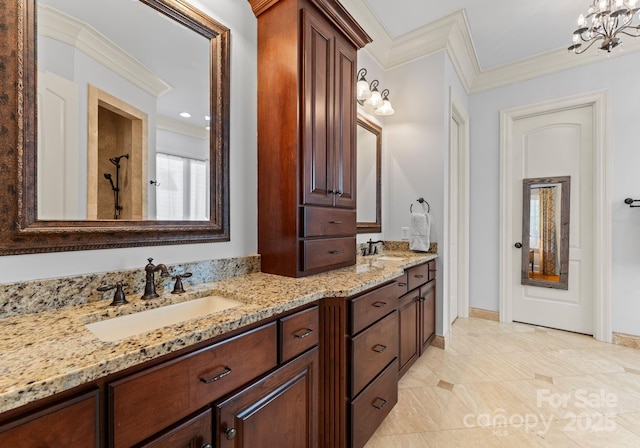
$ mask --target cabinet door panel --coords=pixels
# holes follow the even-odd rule
[[[98,405],[98,392],[95,391],[50,407],[33,415],[19,421],[0,427],[0,447],[47,448],[98,447],[97,415]]]
[[[420,355],[425,351],[435,334],[435,280],[420,289],[421,302],[420,303],[420,310],[422,321],[420,336]]]
[[[252,448],[263,447],[286,448],[316,448],[318,444],[318,349],[315,348],[216,406],[217,417],[216,434],[218,448]]]
[[[356,115],[355,90],[357,65],[355,48],[338,35],[335,41],[336,52],[335,61],[335,74],[334,135],[335,167],[336,171],[335,180],[335,189],[339,192],[335,198],[335,206],[354,209],[356,205]]]
[[[212,443],[212,413],[211,409],[207,409],[168,432],[148,443],[142,445],[141,448],[202,448]]]
[[[325,21],[313,16],[306,9],[303,13],[303,45],[304,63],[303,67],[304,97],[303,122],[303,204],[332,206],[334,197],[333,191],[334,177],[333,162],[330,149],[332,130],[331,124],[332,120],[333,60],[334,44],[333,31],[330,25]]]
[[[418,343],[419,335],[419,291],[415,290],[402,297],[399,301],[399,359],[400,377],[404,374],[418,357],[419,351]]]

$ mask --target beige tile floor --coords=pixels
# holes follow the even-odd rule
[[[445,350],[430,347],[399,382],[399,401],[365,448],[487,448],[500,447],[607,448],[640,447],[640,350],[599,342],[587,336],[516,323],[506,324],[480,319],[471,318],[456,320],[447,338]]]

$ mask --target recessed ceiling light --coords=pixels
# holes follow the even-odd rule
[[[180,116],[184,118],[190,118],[191,116],[191,114],[187,112],[184,112],[180,113]]]

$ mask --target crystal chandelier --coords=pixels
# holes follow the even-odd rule
[[[586,51],[595,43],[600,41],[600,49],[609,52],[621,43],[618,33],[634,37],[640,37],[640,25],[633,25],[636,14],[640,8],[636,8],[637,0],[593,0],[586,15],[580,15],[578,19],[578,28],[573,34],[573,44],[567,49],[576,54],[580,54]],[[582,42],[589,43],[584,49]]]

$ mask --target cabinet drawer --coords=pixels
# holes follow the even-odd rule
[[[0,447],[58,447],[62,448],[73,447],[99,447],[97,427],[98,392],[95,391],[47,408],[20,420],[0,427]]]
[[[408,278],[408,291],[412,290],[426,283],[429,279],[429,267],[427,263],[412,267],[407,270]]]
[[[398,287],[396,283],[390,283],[356,298],[351,301],[351,315],[352,329],[351,334],[354,335],[392,311],[397,308],[397,301],[396,290]]]
[[[428,281],[431,281],[436,279],[436,260],[432,260],[427,263],[428,267]]]
[[[318,344],[319,338],[319,307],[315,306],[312,308],[301,311],[281,319],[280,320],[281,362],[285,362],[291,359]]]
[[[405,294],[409,291],[408,286],[408,274],[405,270],[405,273],[399,277],[398,277],[394,280],[396,285],[396,297],[399,298]]]
[[[356,255],[355,254],[355,237],[349,237],[347,238],[332,238],[307,241],[303,241],[304,261],[303,271],[309,271],[330,266],[339,265],[355,264]]]
[[[397,357],[398,351],[398,314],[396,310],[393,313],[353,338],[351,342],[351,354],[352,378],[351,397],[354,397],[377,375],[392,361]]]
[[[303,237],[320,237],[329,236],[352,235],[356,234],[356,214],[355,210],[344,210],[332,208],[312,207],[304,207],[303,212]]]
[[[111,432],[114,447],[127,447],[139,442],[160,431],[276,366],[277,362],[277,344],[276,321],[267,325],[214,345],[165,363],[111,384],[108,387],[111,404],[111,417],[113,421]]]
[[[351,408],[352,448],[362,448],[392,409],[397,402],[398,396],[398,363],[395,361],[385,369],[383,373],[370,384],[357,399],[352,402]]]

